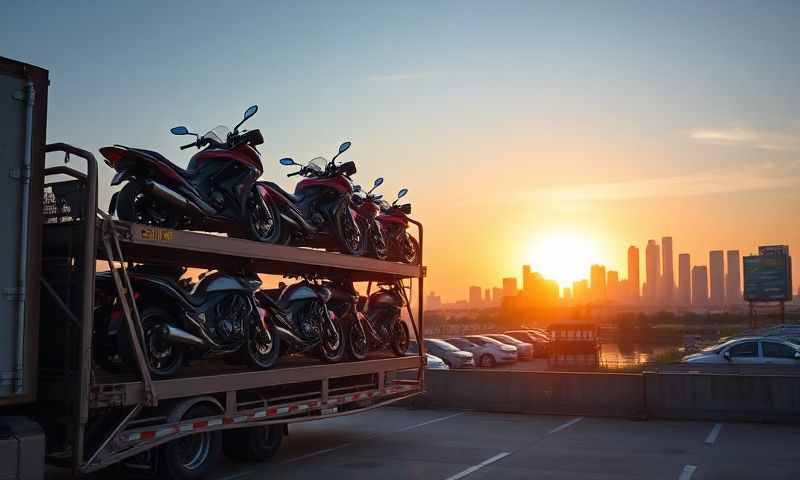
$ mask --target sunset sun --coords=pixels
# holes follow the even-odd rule
[[[571,286],[572,282],[587,277],[589,265],[597,261],[597,250],[591,238],[582,232],[564,231],[552,231],[535,238],[532,242],[527,256],[534,271],[541,273],[545,278],[557,281],[562,288]]]

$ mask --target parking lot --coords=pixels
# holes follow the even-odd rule
[[[736,423],[654,421],[533,415],[494,414],[440,410],[415,410],[391,407],[357,415],[293,425],[278,455],[268,464],[224,462],[211,477],[215,480],[259,479],[264,478],[297,479],[339,478],[380,480],[399,479],[575,479],[769,479],[796,478],[800,462],[796,447],[800,444],[800,426]]]

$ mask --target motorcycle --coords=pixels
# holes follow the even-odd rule
[[[231,132],[226,126],[218,126],[202,136],[191,132],[184,126],[173,127],[170,132],[175,135],[194,135],[197,140],[181,147],[181,150],[195,147],[201,150],[192,157],[186,170],[174,164],[157,152],[148,150],[117,145],[100,149],[106,164],[116,171],[111,183],[112,187],[127,182],[121,190],[112,196],[108,212],[117,214],[120,220],[154,225],[160,227],[224,232],[232,236],[245,236],[261,242],[278,243],[282,236],[277,210],[268,197],[262,196],[256,186],[256,181],[264,171],[257,147],[265,142],[259,130],[239,131],[241,125],[257,112],[257,105],[247,109],[242,119]]]
[[[404,356],[409,346],[410,337],[408,327],[401,317],[401,312],[406,303],[401,292],[402,286],[399,282],[381,285],[379,289],[368,297],[361,297],[350,282],[333,282],[327,286],[332,290],[332,297],[329,303],[330,308],[348,319],[348,351],[355,360],[364,360],[371,349],[389,349],[397,356]]]
[[[257,188],[261,196],[270,200],[276,207],[279,215],[280,229],[284,234],[282,242],[297,246],[306,246],[336,250],[349,254],[359,256],[365,252],[367,239],[359,228],[352,200],[353,189],[350,177],[357,172],[355,164],[351,161],[336,165],[336,159],[350,147],[350,142],[345,142],[340,146],[337,154],[329,161],[322,157],[315,158],[306,165],[300,165],[290,158],[281,158],[280,163],[285,166],[299,166],[300,170],[286,175],[290,177],[299,175],[305,177],[296,185],[294,194],[287,192],[274,182],[266,181],[258,181]]]
[[[375,189],[383,183],[383,178],[378,177],[375,181],[372,188],[366,192],[358,185],[354,186],[353,202],[357,216],[357,221],[362,231],[367,236],[368,242],[368,254],[373,257],[380,260],[385,260],[388,254],[387,247],[381,228],[377,220],[377,217],[380,211],[380,205],[381,195],[377,195],[372,193]]]
[[[156,378],[172,377],[181,366],[199,358],[236,355],[237,360],[251,364],[260,369],[268,369],[275,365],[280,353],[280,339],[266,309],[258,305],[255,296],[262,282],[254,275],[239,276],[216,271],[203,275],[195,285],[178,279],[185,269],[171,269],[163,267],[138,265],[129,269],[128,274],[132,284],[143,332],[142,345],[151,375]],[[105,292],[100,298],[112,300],[95,308],[105,313],[95,327],[95,355],[99,364],[110,371],[120,370],[125,365],[135,365],[130,334],[117,299],[107,293],[114,291],[110,271],[97,274],[98,291]]]
[[[344,357],[346,345],[344,333],[337,315],[328,309],[327,305],[332,295],[328,288],[304,280],[290,286],[282,285],[276,289],[259,291],[256,296],[258,303],[270,312],[271,322],[286,352],[317,352],[323,360],[333,363],[341,361]]]
[[[377,218],[387,245],[388,255],[389,260],[410,264],[419,264],[420,247],[418,241],[407,232],[409,225],[408,216],[411,212],[411,207],[409,203],[397,205],[398,200],[408,193],[408,189],[404,188],[399,191],[396,199],[390,204],[385,201],[381,201],[381,214]]]

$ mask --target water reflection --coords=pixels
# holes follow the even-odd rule
[[[675,345],[655,344],[613,343],[600,343],[596,352],[586,353],[560,353],[551,355],[549,362],[549,368],[556,370],[566,370],[591,371],[599,368],[612,369],[622,369],[633,368],[654,361],[658,356],[674,349]]]

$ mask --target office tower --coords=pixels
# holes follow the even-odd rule
[[[592,300],[606,300],[606,281],[605,266],[596,264],[591,266],[590,274],[591,284],[591,294]]]
[[[564,287],[563,290],[563,301],[568,304],[572,302],[572,293],[570,288],[568,287]]]
[[[503,288],[503,297],[511,297],[516,296],[518,292],[517,287],[517,278],[513,277],[502,278]]]
[[[716,306],[722,306],[725,302],[725,287],[724,282],[725,278],[724,269],[724,255],[722,250],[714,250],[709,253],[709,277],[710,283],[709,287],[711,305]]]
[[[669,306],[673,304],[674,278],[674,272],[672,237],[662,237],[661,249],[662,255],[662,273],[660,285],[661,286],[660,297],[662,304]]]
[[[621,296],[621,287],[619,279],[618,271],[609,270],[607,273],[607,279],[606,286],[607,298],[610,300],[619,300]]]
[[[727,264],[727,273],[725,278],[726,292],[726,305],[734,305],[740,302],[741,296],[741,279],[740,274],[741,270],[740,263],[740,254],[738,250],[730,250],[726,252]]]
[[[425,307],[426,310],[436,310],[441,308],[441,297],[435,294],[432,290],[426,298]]]
[[[646,251],[646,280],[644,296],[648,304],[658,304],[658,289],[659,279],[661,275],[660,262],[660,249],[658,244],[653,240],[648,240]]]
[[[696,266],[692,268],[691,282],[692,298],[692,305],[697,306],[704,306],[708,304],[708,278],[706,266]]]
[[[640,294],[640,272],[639,249],[633,245],[628,248],[628,256],[627,254],[628,261],[627,270],[628,274],[627,278],[628,286],[628,294],[634,302],[638,301]]]
[[[532,286],[531,283],[532,278],[531,271],[531,265],[523,265],[522,276],[522,282],[523,288],[522,286],[523,293],[528,294],[530,291]]]
[[[502,304],[502,299],[504,296],[504,291],[502,288],[494,287],[492,289],[492,303],[498,305]]]
[[[578,304],[584,303],[588,301],[589,288],[588,281],[585,279],[573,282],[572,292],[573,298],[573,303]]]
[[[489,303],[490,305],[492,301],[491,294],[491,289],[487,288],[488,289],[485,289],[484,303],[488,305]]]
[[[678,275],[677,304],[683,306],[687,306],[691,304],[691,272],[690,255],[687,253],[683,253],[678,255]]]
[[[482,302],[482,291],[481,287],[477,286],[469,286],[469,302],[470,306],[480,306]]]

